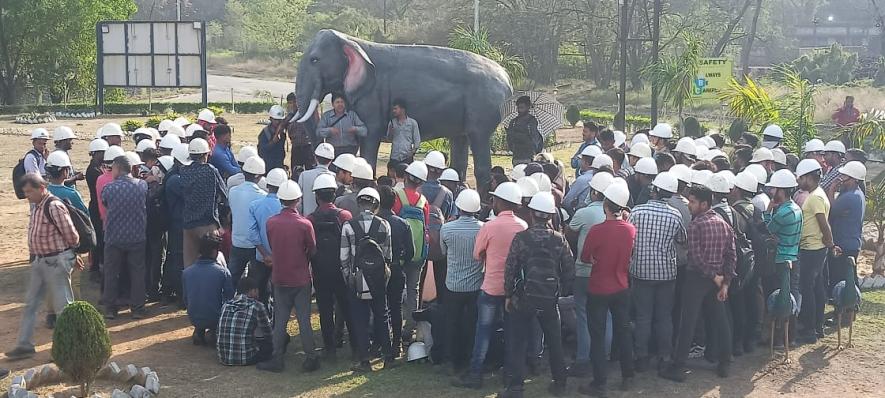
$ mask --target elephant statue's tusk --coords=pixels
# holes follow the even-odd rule
[[[297,120],[298,123],[302,123],[308,120],[310,117],[315,111],[320,101],[316,99],[312,99],[309,106],[307,110],[301,118]],[[293,119],[298,116],[297,113],[296,115]]]

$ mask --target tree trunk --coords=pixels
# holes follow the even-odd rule
[[[762,7],[763,0],[757,0],[751,25],[747,38],[747,42],[742,50],[741,57],[741,65],[742,69],[741,74],[741,79],[745,80],[749,73],[749,62],[752,49],[756,35],[758,22]]]
[[[715,57],[720,57],[730,41],[735,29],[742,19],[751,4],[752,0],[745,0],[744,4],[739,14],[730,21],[721,37],[714,46],[711,56]]]

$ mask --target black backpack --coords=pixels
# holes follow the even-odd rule
[[[331,275],[340,274],[341,225],[339,222],[340,209],[316,211],[312,214],[313,224],[316,240],[316,252],[312,259],[312,266],[314,274],[327,275]]]
[[[27,155],[27,154],[31,154],[42,157],[40,153],[34,149],[32,149],[26,153],[25,157],[21,158],[13,169],[12,176],[12,180],[15,194],[18,199],[26,199],[22,188],[21,179],[26,173],[24,165],[24,161]]]
[[[56,222],[52,217],[48,206],[54,201],[61,201],[67,209],[74,226],[79,236],[79,242],[74,251],[81,254],[91,252],[96,246],[97,242],[93,225],[89,216],[87,213],[72,205],[68,199],[63,200],[53,196],[49,198],[43,208],[45,217],[61,232]]]
[[[384,257],[382,248],[377,239],[381,224],[376,216],[372,221],[368,232],[364,231],[359,220],[355,219],[351,220],[350,224],[353,229],[356,242],[356,252],[352,262],[351,277],[348,284],[353,292],[360,296],[367,293],[366,287],[384,287],[390,274],[389,265]],[[368,286],[362,285],[364,280]]]
[[[536,242],[539,250],[533,250],[533,254],[522,268],[521,274],[516,282],[517,287],[516,291],[524,303],[536,308],[544,308],[557,303],[560,291],[560,265],[558,252],[554,255],[552,249],[558,246],[548,239],[546,242]]]
[[[165,185],[158,183],[148,183],[148,194],[146,206],[148,224],[149,228],[156,232],[163,232],[168,230],[169,212],[167,203],[165,199]]]
[[[714,208],[714,211],[724,219],[728,225],[732,227],[734,235],[736,255],[736,267],[735,271],[738,276],[732,280],[731,284],[735,289],[740,290],[753,277],[755,265],[755,253],[750,241],[745,233],[741,229],[739,224],[733,219],[727,216],[724,211],[719,208]],[[730,206],[732,213],[741,212],[741,216],[746,216],[745,212],[735,207]],[[749,226],[753,221],[752,216],[747,218]]]

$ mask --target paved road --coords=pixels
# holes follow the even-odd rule
[[[255,101],[259,99],[255,94],[264,91],[270,92],[275,98],[284,97],[294,89],[294,82],[275,81],[208,74],[207,78],[208,82],[208,96],[210,102],[227,102],[231,101],[231,90],[233,90],[233,96],[235,101]],[[192,93],[183,94],[171,99],[164,101],[199,102],[201,99],[201,95],[198,90]]]

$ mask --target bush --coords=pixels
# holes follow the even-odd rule
[[[76,383],[81,384],[81,396],[87,396],[92,383],[100,370],[111,356],[112,348],[109,335],[102,315],[91,305],[84,301],[76,301],[66,306],[58,316],[53,334],[53,341],[51,352],[53,362]]]
[[[207,108],[214,113],[215,116],[218,117],[225,113],[225,108],[217,105],[212,105],[210,104]]]
[[[581,118],[580,109],[575,105],[570,105],[567,109],[565,116],[567,121],[569,122],[573,128]]]
[[[138,120],[130,119],[131,120],[126,120],[121,127],[122,127],[124,131],[126,131],[131,132],[138,128],[140,128],[144,126],[143,122],[142,122]]]
[[[70,103],[65,105],[61,104],[47,105],[10,105],[0,106],[0,114],[14,114],[34,112],[52,112],[69,109],[95,109],[95,104],[89,103]],[[132,114],[141,115],[147,107],[147,103],[105,103],[105,114]],[[237,113],[246,114],[265,114],[274,103],[266,101],[247,101],[234,103]],[[199,112],[202,107],[199,103],[189,102],[175,103],[154,104],[154,110],[163,105],[165,113],[183,114]],[[208,104],[210,107],[214,106],[222,108],[226,106],[230,106],[230,102],[216,102]]]
[[[160,123],[163,119],[163,117],[159,116],[152,116],[145,122],[144,126],[156,129],[158,128]]]
[[[844,84],[852,80],[858,60],[857,54],[844,51],[839,43],[835,43],[827,50],[816,51],[802,56],[792,62],[792,65],[802,78],[806,79],[813,83],[819,80],[824,83],[833,84]]]

